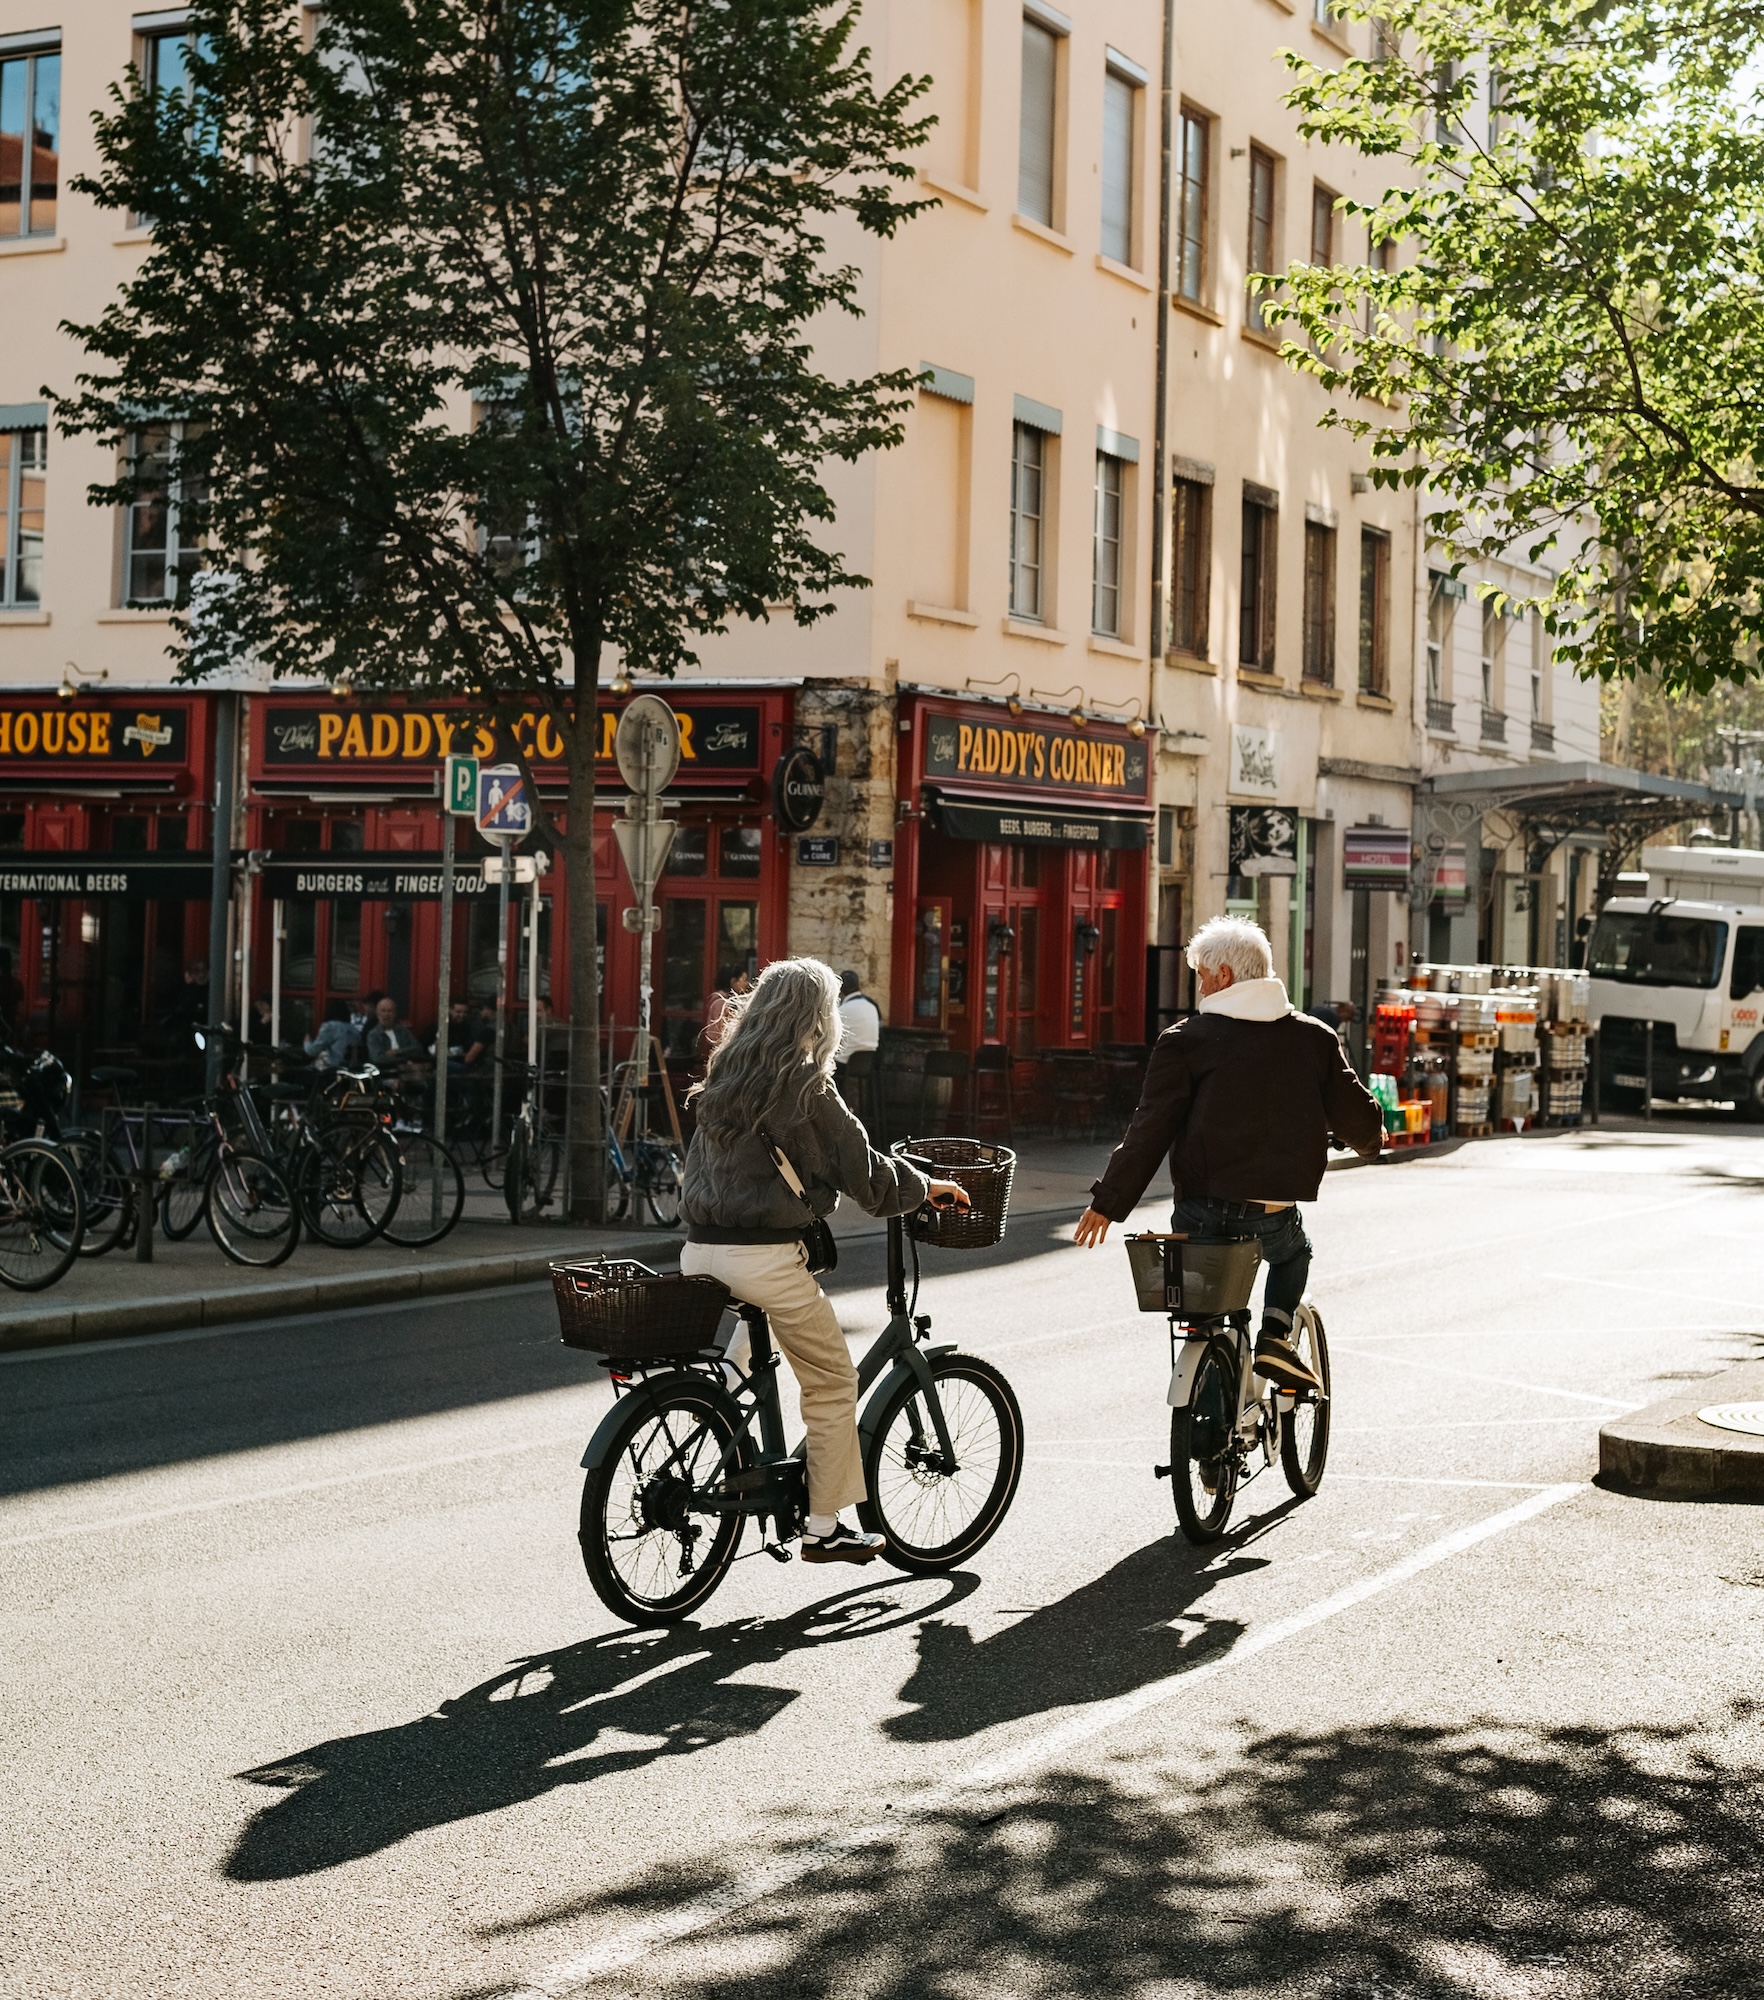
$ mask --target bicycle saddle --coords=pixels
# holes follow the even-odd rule
[[[138,1081],[138,1073],[131,1068],[112,1066],[94,1067],[90,1072],[90,1081],[98,1086],[127,1084]]]

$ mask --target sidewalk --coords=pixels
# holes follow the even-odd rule
[[[0,1351],[142,1335],[162,1331],[284,1317],[393,1300],[464,1293],[544,1280],[552,1261],[567,1256],[630,1256],[661,1270],[677,1259],[680,1233],[625,1225],[596,1229],[550,1224],[517,1228],[508,1222],[499,1195],[469,1188],[465,1214],[450,1236],[429,1250],[409,1250],[378,1242],[359,1252],[333,1250],[306,1240],[278,1270],[255,1271],[230,1263],[217,1249],[203,1224],[182,1244],[155,1237],[153,1262],[138,1264],[131,1249],[79,1261],[58,1286],[39,1294],[0,1293]],[[1109,1147],[1030,1142],[1021,1149],[1011,1202],[1012,1214],[1081,1213]],[[885,1226],[843,1201],[833,1227],[841,1240],[882,1236]]]
[[[1673,1396],[1605,1424],[1600,1431],[1600,1479],[1620,1488],[1683,1498],[1764,1498],[1764,1435],[1704,1423],[1697,1412],[1739,1405],[1764,1414],[1764,1361],[1749,1361],[1707,1378]]]

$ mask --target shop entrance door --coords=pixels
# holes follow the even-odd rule
[[[913,1007],[913,1027],[921,1029],[947,1028],[951,922],[951,906],[949,898],[919,898],[915,928]]]

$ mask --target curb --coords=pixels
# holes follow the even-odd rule
[[[554,1261],[570,1256],[603,1256],[672,1261],[684,1239],[659,1230],[626,1239],[559,1245],[546,1250],[434,1261],[404,1269],[387,1269],[167,1295],[147,1300],[17,1314],[0,1319],[0,1352],[114,1339],[203,1326],[233,1325],[413,1298],[452,1296],[545,1280]]]
[[[1697,1410],[1725,1403],[1764,1401],[1764,1362],[1749,1362],[1708,1378],[1691,1389],[1600,1427],[1600,1480],[1623,1489],[1689,1498],[1764,1498],[1764,1438],[1720,1430],[1699,1420]]]

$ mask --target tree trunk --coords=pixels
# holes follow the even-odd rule
[[[571,1000],[570,1045],[566,1131],[571,1222],[598,1223],[604,1219],[607,1158],[604,1129],[600,1040],[601,990],[597,932],[597,888],[594,846],[598,720],[597,675],[578,674],[574,720],[565,733],[568,774],[567,824],[564,842]]]

